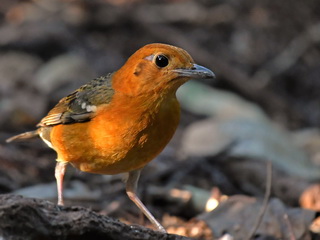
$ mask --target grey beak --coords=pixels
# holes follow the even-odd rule
[[[206,79],[215,78],[215,74],[210,70],[209,69],[199,65],[195,64],[193,64],[193,67],[189,69],[175,69],[174,72],[176,72],[182,77],[187,77],[195,79]]]

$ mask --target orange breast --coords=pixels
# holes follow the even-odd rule
[[[51,133],[51,138],[52,144],[58,155],[58,160],[70,162],[82,171],[105,174],[114,174],[131,171],[142,167],[158,155],[171,139],[178,125],[180,114],[179,104],[174,96],[163,99],[155,99],[131,98],[115,95],[111,104],[98,107],[97,116],[88,122],[65,125],[58,125],[54,127]]]

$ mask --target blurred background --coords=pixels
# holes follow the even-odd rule
[[[32,129],[60,99],[91,79],[114,71],[121,67],[129,56],[145,44],[159,42],[175,45],[187,50],[198,64],[208,67],[216,73],[217,79],[213,81],[191,81],[182,87],[177,94],[183,108],[181,123],[175,137],[161,155],[147,167],[140,180],[140,195],[150,209],[169,231],[201,239],[213,235],[220,238],[227,231],[236,238],[240,236],[225,224],[222,216],[212,209],[217,206],[225,213],[230,213],[235,224],[244,220],[229,208],[218,205],[239,193],[257,201],[263,198],[268,176],[267,163],[273,163],[271,195],[283,209],[298,208],[302,215],[305,207],[316,211],[320,210],[320,129],[320,3],[315,0],[300,1],[238,0],[221,1],[199,0],[165,0],[161,1],[127,0],[1,0],[0,5],[0,193],[12,193],[57,201],[54,178],[55,153],[38,140],[16,144],[5,144],[5,139],[15,134]],[[130,223],[139,223],[139,212],[126,196],[120,176],[102,176],[82,173],[70,167],[66,181],[66,194],[67,205],[83,205]],[[314,218],[291,224],[301,232],[294,232],[297,239],[316,239],[316,234],[312,235],[309,228]],[[202,224],[196,233],[185,227],[194,216],[205,221],[209,228],[206,232]],[[292,233],[280,228],[277,234],[261,227],[258,231],[260,235],[285,236]],[[251,206],[245,211],[258,212],[261,205]],[[270,221],[283,217],[268,216]],[[219,226],[210,220],[219,218]],[[241,234],[249,231],[251,224],[246,227]],[[242,199],[238,199],[245,207],[248,203]],[[293,215],[291,219],[300,219],[300,215]],[[254,222],[257,215],[253,215],[249,220]],[[316,233],[320,230],[313,226],[312,231]]]

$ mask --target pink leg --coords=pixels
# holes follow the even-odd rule
[[[166,231],[164,227],[159,223],[149,211],[141,201],[136,194],[138,180],[140,175],[141,169],[140,169],[138,170],[137,170],[129,172],[129,176],[126,183],[126,192],[128,196],[136,205],[142,212],[158,230],[162,232],[166,233]]]
[[[55,169],[55,176],[57,184],[58,198],[58,205],[62,206],[64,205],[63,196],[63,179],[65,174],[67,163],[68,162],[57,162]]]

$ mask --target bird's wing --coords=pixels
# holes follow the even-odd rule
[[[95,116],[96,111],[98,106],[102,104],[107,104],[111,101],[114,91],[111,84],[112,74],[107,74],[109,75],[103,77],[97,78],[92,80],[75,91],[66,97],[60,100],[58,104],[50,111],[46,117],[44,117],[38,125],[40,127],[51,126],[61,124],[68,124],[73,123],[84,122],[88,121]]]

